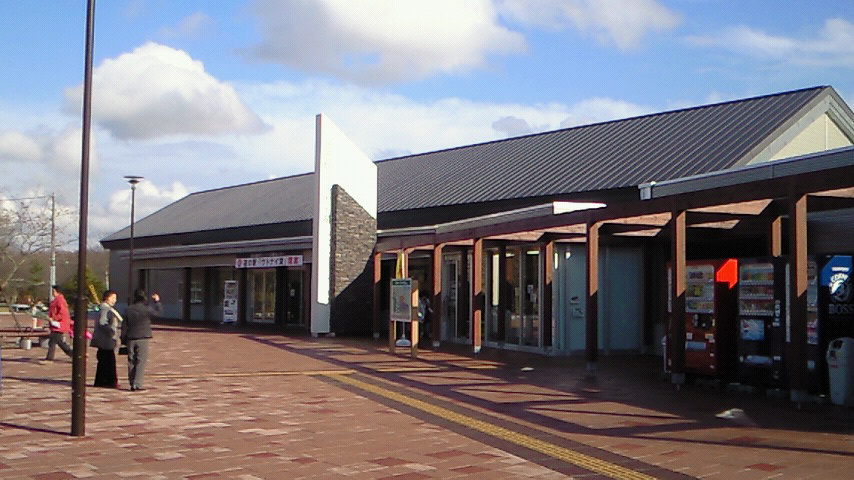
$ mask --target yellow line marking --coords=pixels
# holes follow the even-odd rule
[[[330,373],[325,375],[337,381],[406,405],[466,427],[547,455],[593,472],[617,479],[646,480],[654,480],[654,477],[587,455],[517,432],[483,421],[389,390],[346,376]]]
[[[247,372],[228,372],[212,373],[190,374],[159,374],[147,375],[151,378],[168,379],[216,378],[217,377],[258,377],[281,376],[296,376],[300,375],[309,376],[314,376],[345,375],[355,373],[353,370],[348,369],[346,370],[326,370],[304,371],[269,371]]]

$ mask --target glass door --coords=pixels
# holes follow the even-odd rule
[[[275,269],[258,269],[248,271],[248,293],[250,300],[248,303],[250,309],[248,317],[250,322],[256,323],[271,324],[275,322],[276,284],[276,273]]]
[[[508,314],[506,318],[505,335],[506,333],[506,343],[519,345],[522,334],[522,303],[520,299],[522,295],[522,270],[520,267],[520,249],[516,248],[508,248],[504,260],[506,264],[506,279],[507,287],[505,290],[508,294],[507,304]]]
[[[287,270],[287,303],[286,324],[290,326],[305,326],[306,322],[303,313],[303,270]]]
[[[459,278],[458,273],[460,260],[457,258],[446,258],[443,260],[442,297],[442,307],[441,336],[444,341],[456,338],[457,325]]]
[[[523,308],[522,345],[529,346],[539,346],[540,342],[539,288],[539,249],[534,248],[526,249],[520,249],[520,256],[524,252],[524,268],[522,272],[521,284],[524,285],[521,302]]]

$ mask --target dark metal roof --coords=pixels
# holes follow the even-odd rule
[[[304,174],[295,176],[193,193],[173,203],[150,215],[135,222],[134,237],[141,237],[223,229],[310,220],[312,216],[312,201],[314,186],[314,174]],[[107,242],[129,238],[131,230],[127,227],[101,240]]]
[[[745,163],[748,156],[797,119],[797,114],[831,92],[831,87],[816,87],[801,90],[602,123],[387,160],[378,162],[379,208],[381,212],[463,204],[529,197],[537,197],[629,187],[645,182],[667,180],[730,168]]]
[[[807,111],[828,95],[838,97],[830,86],[806,89],[583,126],[386,160],[378,162],[378,211],[382,213],[513,199],[541,197],[633,187],[645,182],[670,180],[742,166]],[[312,216],[313,173],[194,193],[136,222],[134,235],[139,237],[203,231],[310,220]],[[129,227],[104,238],[104,242],[128,239]]]

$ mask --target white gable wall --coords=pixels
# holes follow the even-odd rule
[[[854,118],[849,114],[850,110],[836,101],[833,95],[829,95],[819,102],[799,119],[777,137],[772,140],[760,151],[751,157],[746,158],[744,164],[754,164],[766,162],[848,146],[854,145]]]
[[[769,160],[772,161],[842,147],[851,146],[852,142],[834,121],[825,113],[816,119],[787,144],[776,154]]]

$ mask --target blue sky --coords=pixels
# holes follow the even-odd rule
[[[137,194],[137,215],[146,215],[191,192],[305,172],[313,169],[314,115],[324,112],[370,156],[377,159],[456,146],[529,133],[819,85],[833,85],[847,102],[854,101],[854,2],[663,0],[402,0],[224,1],[110,0],[96,5],[93,151],[90,190],[90,235],[95,240],[127,225],[129,192],[122,175],[145,175]],[[56,191],[62,204],[74,209],[78,200],[85,15],[85,0],[0,0],[0,143],[0,196],[19,196]]]

